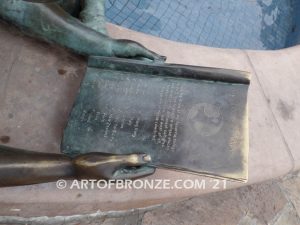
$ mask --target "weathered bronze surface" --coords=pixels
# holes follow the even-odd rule
[[[164,167],[213,176],[222,177],[243,181],[247,180],[247,161],[248,145],[246,100],[249,81],[246,73],[237,71],[178,65],[169,65],[149,64],[141,61],[91,57],[88,70],[65,133],[62,148],[64,153],[77,157],[73,160],[62,155],[39,154],[10,149],[0,149],[0,153],[3,157],[0,161],[1,175],[4,180],[2,186],[28,184],[54,180],[62,177],[105,178],[130,178],[153,173],[154,168],[145,166],[136,169],[134,164],[124,159],[140,159],[142,155],[131,155],[135,153],[148,153],[154,158],[153,165],[157,167]],[[2,0],[0,4],[0,18],[16,25],[28,34],[66,47],[80,54],[87,55],[142,59],[147,59],[163,62],[165,58],[145,48],[138,43],[127,40],[115,40],[107,36],[105,30],[103,0],[74,0],[53,2],[49,0]],[[20,170],[24,172],[23,180],[18,177]],[[116,156],[111,154],[128,154],[123,156]],[[107,153],[89,153],[94,151]]]
[[[50,0],[2,0],[0,3],[0,18],[19,27],[26,33],[32,36],[62,45],[80,54],[87,55],[97,55],[112,56],[132,58],[144,58],[152,60],[164,61],[165,57],[159,55],[147,49],[138,43],[128,40],[114,40],[106,35],[104,15],[104,0],[69,0],[65,1],[61,0],[56,1]],[[50,181],[60,178],[74,176],[85,178],[107,178],[118,179],[133,178],[151,174],[156,170],[152,167],[144,166],[135,169],[136,163],[127,163],[127,168],[122,168],[125,164],[124,160],[129,158],[134,159],[137,155],[123,156],[117,156],[110,154],[91,154],[79,156],[70,164],[70,159],[62,155],[57,155],[33,153],[10,149],[4,149],[0,146],[0,155],[3,156],[0,161],[1,175],[1,180],[0,186],[29,184]],[[96,167],[87,167],[87,160],[95,162]],[[75,169],[78,173],[73,173]],[[22,173],[22,177],[18,176]]]
[[[82,179],[129,179],[141,177],[152,174],[155,170],[154,168],[145,166],[151,159],[148,155],[141,154],[118,155],[103,153],[91,153],[79,156],[72,159],[69,157],[62,154],[51,154],[27,151],[23,150],[0,146],[0,187],[7,186],[27,185],[32,184],[56,181],[60,179],[69,179],[73,178]]]
[[[88,68],[64,134],[62,148],[64,153],[72,156],[93,151],[123,154],[142,152],[150,154],[156,167],[162,167],[243,181],[247,180],[248,140],[247,93],[249,82],[249,73],[231,70],[178,65],[148,63],[135,60],[116,59],[103,57],[90,57]]]
[[[84,0],[82,6],[82,13],[81,15],[82,21],[70,15],[79,16],[75,13],[80,11],[80,0],[74,0],[62,1],[51,3],[37,3],[20,0],[0,0],[0,17],[6,21],[14,24],[31,36],[38,37],[48,41],[53,42],[66,47],[80,54],[87,55],[113,56],[126,58],[135,57],[144,57],[153,60],[164,60],[165,58],[147,49],[140,44],[136,42],[128,40],[116,40],[105,35],[105,27],[103,14],[98,15],[94,10],[99,10],[103,9],[104,1],[90,0]]]

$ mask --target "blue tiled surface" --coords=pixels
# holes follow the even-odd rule
[[[293,15],[293,20],[291,30],[291,32],[288,37],[286,45],[288,47],[293,46],[299,44],[300,44],[300,0],[292,0]]]
[[[294,45],[300,42],[299,28],[300,20],[300,0],[106,0],[106,16],[108,21],[134,30],[176,41],[184,42],[209,46],[227,48],[260,49],[279,49],[288,46]]]

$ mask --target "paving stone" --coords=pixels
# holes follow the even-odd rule
[[[248,213],[250,213],[256,218],[263,224],[268,224],[268,220],[269,221],[276,216],[278,212],[282,210],[287,202],[287,201],[279,186],[278,187],[278,182],[274,181],[268,181],[270,182],[265,182],[261,184],[257,184],[235,190],[236,194],[238,195],[238,199],[241,209]]]
[[[166,225],[164,224],[173,225],[211,225],[238,224],[239,221],[244,212],[239,208],[239,203],[237,200],[235,192],[231,191],[226,191],[222,193],[215,193],[204,196],[200,198],[198,197],[184,202],[173,204],[163,209],[159,209],[145,214],[143,222],[143,225]]]
[[[299,216],[300,214],[300,174],[299,172],[295,174],[286,179],[283,180],[280,184],[281,187],[283,191],[294,206],[295,207],[298,214]]]
[[[261,225],[261,224],[255,217],[254,219],[252,215],[248,215],[248,214],[246,215],[242,218],[238,224],[239,225]]]
[[[295,209],[292,204],[287,204],[284,209],[283,209],[281,213],[279,213],[275,219],[269,224],[273,225],[299,225],[300,223],[300,219]]]
[[[166,225],[164,224],[176,225],[233,225],[237,224],[242,225],[267,225],[269,221],[273,219],[284,207],[287,203],[287,201],[276,182],[266,182],[264,183],[250,186],[238,189],[215,193],[191,199],[184,202],[177,203],[167,206],[163,209],[159,209],[145,214],[143,222],[143,225]],[[250,218],[249,215],[253,215]]]

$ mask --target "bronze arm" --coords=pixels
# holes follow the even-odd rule
[[[36,3],[45,3],[56,2],[59,0],[22,0],[24,1]]]
[[[23,31],[32,36],[41,38],[50,42],[53,42],[70,49],[80,54],[85,55],[112,56],[125,58],[138,57],[142,57],[154,60],[164,61],[165,57],[159,55],[147,49],[139,43],[128,40],[119,40],[113,39],[92,29],[78,19],[74,18],[69,14],[56,2],[44,3],[37,3],[20,0],[0,0],[0,17],[6,21],[14,24],[23,30]],[[46,2],[43,0],[38,0],[41,2]]]
[[[151,161],[150,155],[142,154],[118,155],[103,153],[90,153],[78,156],[73,159],[62,154],[44,153],[16,149],[4,146],[0,146],[0,187],[11,186],[25,185],[49,182],[61,179],[132,179],[149,175],[155,172],[155,168],[144,166]]]

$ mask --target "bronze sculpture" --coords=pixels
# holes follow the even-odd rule
[[[248,144],[247,125],[247,89],[250,82],[247,72],[203,67],[142,62],[132,59],[145,59],[162,62],[166,58],[158,55],[135,42],[127,40],[113,40],[105,34],[103,0],[76,0],[62,1],[40,0],[5,0],[0,2],[0,17],[18,26],[31,35],[62,45],[80,54],[89,56],[89,66],[80,91],[85,93],[78,96],[66,130],[65,130],[62,151],[75,159],[62,155],[32,153],[19,150],[0,148],[0,172],[1,186],[19,185],[50,181],[61,178],[82,178],[103,179],[134,178],[151,174],[156,170],[148,165],[152,156],[151,166],[157,166],[240,181],[247,181]],[[118,85],[129,71],[131,80],[130,86],[138,85],[127,93],[126,85],[116,86],[113,77],[118,77],[117,81]],[[146,85],[149,90],[148,97],[136,99],[131,96],[129,99],[122,98],[132,93],[136,94],[142,89],[146,93],[147,88],[140,88],[140,83]],[[109,115],[104,127],[99,125],[100,114]],[[106,92],[104,84],[108,80],[115,88]],[[117,130],[118,125],[127,119],[131,122]],[[122,117],[111,109],[119,106]],[[22,180],[19,179],[19,172],[28,172]],[[102,73],[101,69],[111,70],[110,75]],[[110,100],[100,102],[101,96]],[[126,88],[126,94],[122,93],[122,86]],[[102,112],[103,108],[112,113]],[[82,18],[80,21],[71,15]],[[150,155],[138,154],[140,151]],[[157,99],[161,99],[162,103],[158,104]],[[117,132],[122,135],[115,138]],[[125,134],[131,134],[130,140]],[[129,155],[111,155],[112,153]],[[154,83],[155,78],[160,82]],[[151,111],[159,109],[156,113]]]
[[[135,57],[153,60],[165,61],[165,57],[159,55],[147,49],[140,44],[136,42],[128,40],[115,40],[106,35],[104,19],[103,20],[104,0],[87,0],[83,1],[77,0],[58,1],[50,0],[0,0],[0,18],[17,26],[29,35],[43,39],[49,42],[53,42],[68,48],[79,54],[88,55],[112,56],[130,58]],[[116,179],[135,178],[145,176],[154,173],[155,169],[145,165],[151,160],[148,155],[142,154],[118,155],[103,153],[91,153],[79,156],[73,159],[63,155],[57,154],[45,154],[9,148],[4,146],[0,146],[0,186],[8,186],[32,184],[52,181],[62,178],[83,178],[106,179]],[[82,21],[72,16],[79,16],[80,13]],[[93,162],[93,167],[89,165]]]
[[[248,174],[247,95],[248,87],[250,82],[249,73],[241,71],[174,64],[163,64],[109,57],[91,56],[89,60],[87,69],[64,132],[61,148],[62,152],[72,157],[90,152],[103,152],[119,154],[131,154],[139,151],[150,155],[152,159],[151,165],[157,167],[177,170],[245,182]]]
[[[155,169],[148,167],[142,167],[151,161],[151,159],[148,155],[144,154],[116,155],[104,153],[90,153],[78,156],[72,159],[62,154],[50,154],[27,151],[0,146],[0,187],[10,186],[25,185],[47,182],[56,181],[59,179],[82,179],[80,178],[89,179],[130,179],[145,176],[154,173]]]
[[[6,21],[14,24],[28,34],[66,47],[80,54],[87,55],[112,56],[125,58],[142,57],[154,60],[163,60],[166,58],[147,49],[140,44],[136,42],[128,40],[119,40],[113,39],[104,34],[104,24],[97,23],[97,27],[94,27],[94,22],[91,22],[91,15],[94,19],[94,13],[91,9],[95,8],[98,9],[104,4],[104,0],[88,0],[82,1],[80,5],[79,0],[73,0],[45,3],[35,3],[31,1],[15,0],[0,0],[0,17]],[[79,16],[78,11],[81,4],[83,8],[81,16],[83,20],[82,22],[78,19],[69,14],[70,13],[75,16]],[[95,21],[99,22],[101,16]]]

